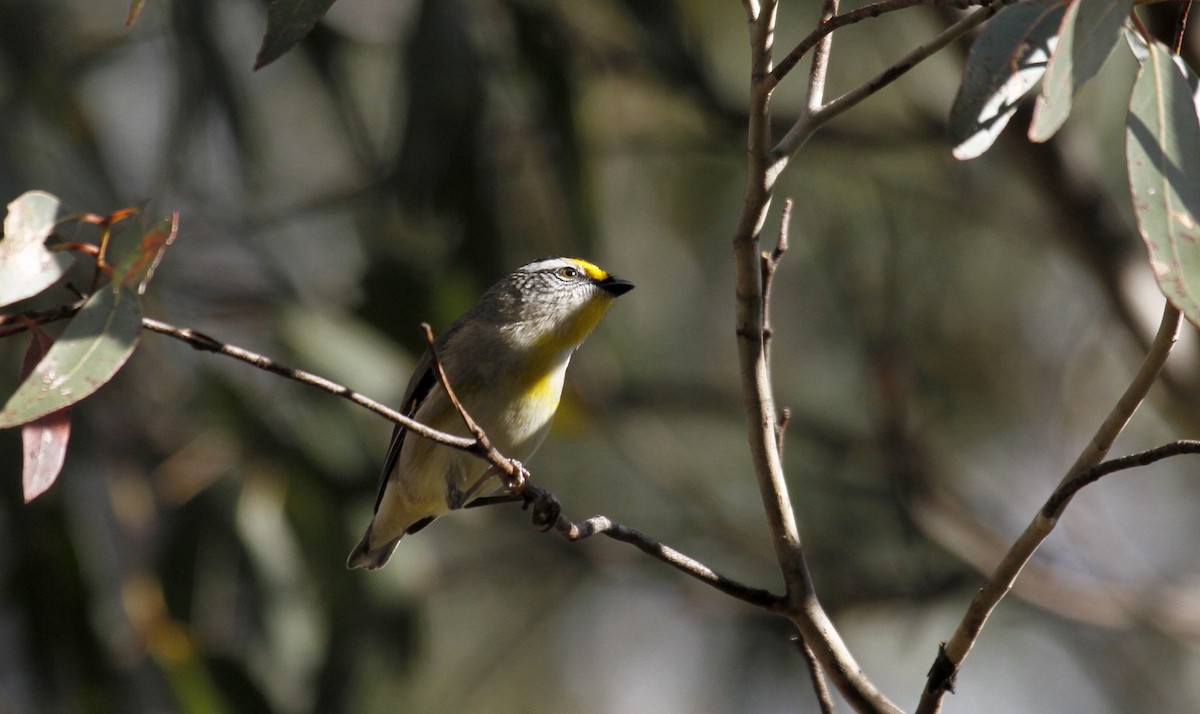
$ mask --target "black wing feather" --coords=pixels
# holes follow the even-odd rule
[[[403,415],[412,418],[437,383],[437,379],[427,352],[420,361],[408,386],[402,411]],[[407,431],[405,427],[397,425],[393,432],[383,467],[374,510],[377,513],[385,493],[391,472],[397,464]]]

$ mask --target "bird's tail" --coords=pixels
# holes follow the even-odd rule
[[[351,552],[347,560],[347,569],[364,568],[372,570],[380,568],[387,563],[402,536],[396,538],[372,548],[370,544],[372,532],[372,527],[368,527],[362,538]]]

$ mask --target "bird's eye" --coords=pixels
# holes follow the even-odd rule
[[[569,279],[574,279],[579,277],[580,273],[576,268],[570,267],[564,267],[559,270],[559,275],[564,278]]]

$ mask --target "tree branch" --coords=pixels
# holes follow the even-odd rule
[[[259,354],[221,342],[203,333],[144,318],[142,328],[183,341],[198,350],[229,356],[255,367],[323,390],[351,401],[426,438],[476,455],[511,476],[516,475],[507,468],[517,469],[527,477],[523,467],[502,455],[491,443],[484,431],[465,410],[448,381],[438,357],[432,332],[427,324],[421,325],[430,349],[431,363],[449,398],[475,438],[460,437],[433,429],[328,379],[283,364]],[[472,507],[511,502],[523,502],[526,508],[533,507],[535,525],[554,528],[569,541],[574,542],[599,534],[633,545],[651,556],[724,593],[749,604],[775,612],[782,611],[784,599],[765,590],[751,587],[721,575],[694,559],[634,529],[616,523],[603,516],[596,516],[576,524],[561,516],[561,508],[554,495],[525,482],[512,495],[478,499],[466,506]]]
[[[553,494],[527,482],[520,493],[476,499],[463,507],[472,508],[518,502],[522,503],[523,509],[532,510],[534,525],[545,531],[553,529],[570,542],[577,542],[601,534],[618,541],[633,545],[645,553],[687,575],[729,596],[773,613],[784,613],[785,599],[766,590],[749,586],[717,573],[707,566],[635,529],[617,523],[605,516],[594,516],[579,523],[574,523],[561,514],[561,505]]]
[[[46,310],[33,310],[20,313],[8,314],[0,314],[0,338],[6,337],[25,331],[30,323],[39,325],[72,317],[80,311],[87,300],[84,297],[74,302],[62,305]]]
[[[809,51],[816,47],[818,55],[822,53],[821,46],[823,41],[837,29],[871,18],[875,18],[892,12],[922,5],[966,9],[975,6],[987,6],[996,0],[883,0],[840,14],[836,14],[836,3],[833,3],[833,12],[828,12],[829,4],[823,8],[821,21],[817,27],[788,53],[771,72],[767,82],[773,89],[790,72]]]
[[[433,429],[357,392],[319,376],[281,363],[264,356],[236,346],[224,343],[203,333],[187,328],[181,328],[149,318],[143,318],[142,323],[143,328],[184,342],[195,349],[231,357],[268,372],[305,384],[313,386],[350,401],[421,436],[453,448],[477,454],[479,447],[475,439],[453,435]]]
[[[1061,484],[1047,501],[1042,510],[1042,517],[1052,518],[1061,513],[1071,498],[1083,488],[1094,483],[1105,476],[1124,470],[1146,466],[1170,457],[1189,454],[1200,454],[1200,440],[1178,440],[1151,449],[1103,462],[1089,468]]]
[[[816,47],[811,65],[806,96],[805,113],[809,113],[818,109],[824,101],[824,91],[832,45],[832,24],[837,15],[840,0],[823,0],[819,27],[813,33],[823,33],[816,42]],[[771,76],[776,85],[789,69],[783,69],[783,65],[791,58],[791,54],[771,72]],[[792,62],[793,66],[804,53],[799,53]]]
[[[857,710],[898,713],[898,709],[882,695],[866,677],[817,600],[801,546],[795,517],[788,495],[777,434],[779,417],[775,407],[764,341],[763,292],[759,245],[776,178],[786,165],[788,156],[771,155],[770,116],[769,108],[773,84],[769,83],[777,6],[773,0],[764,0],[759,14],[750,13],[751,95],[748,116],[747,181],[743,203],[733,237],[736,297],[736,331],[742,394],[746,413],[750,454],[777,560],[785,582],[787,615],[839,690]]]
[[[432,330],[428,323],[420,323],[426,341],[432,367],[449,400],[473,436],[476,447],[471,450],[473,454],[491,463],[493,467],[487,470],[461,497],[464,502],[468,501],[487,481],[498,473],[504,476],[505,486],[510,492],[518,493],[528,478],[528,472],[520,463],[501,454],[494,446],[483,429],[474,420],[461,403],[447,376],[439,356]]]
[[[953,691],[954,681],[963,661],[969,653],[991,613],[1012,587],[1016,578],[1037,549],[1053,529],[1069,501],[1079,489],[1103,475],[1096,476],[1089,481],[1087,472],[1098,465],[1145,397],[1164,365],[1176,340],[1181,320],[1179,311],[1168,302],[1165,306],[1159,328],[1151,347],[1132,381],[1088,444],[1060,482],[1050,499],[1008,551],[987,582],[977,593],[951,640],[941,646],[928,675],[927,683],[916,711],[920,714],[939,712],[946,692]]]
[[[811,649],[801,638],[797,637],[795,641],[804,658],[810,675],[810,679],[822,714],[834,714],[835,708],[819,663]]]
[[[823,124],[887,86],[923,61],[990,18],[1004,6],[1013,3],[1018,0],[994,0],[985,6],[952,25],[927,42],[919,46],[871,79],[826,104],[802,113],[800,117],[770,153],[771,164],[784,164]]]

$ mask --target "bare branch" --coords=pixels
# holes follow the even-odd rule
[[[824,100],[824,91],[832,45],[832,29],[825,30],[837,15],[840,0],[823,0],[820,23],[816,32],[825,31],[817,42],[811,66],[806,96],[806,112],[812,112],[819,108]],[[789,71],[776,67],[771,73],[776,83]],[[789,62],[790,55],[784,59],[784,63]],[[801,53],[792,63],[799,60]]]
[[[833,12],[828,14],[829,6],[828,2],[823,8],[821,21],[818,26],[786,55],[772,71],[768,79],[769,85],[773,88],[790,72],[809,51],[816,47],[818,55],[822,53],[821,46],[827,37],[837,29],[899,10],[925,5],[965,9],[975,6],[988,6],[995,0],[880,0],[880,1],[840,14],[836,14],[836,3],[833,3]]]
[[[424,323],[422,328],[430,348],[431,363],[449,398],[475,438],[460,437],[433,429],[330,380],[283,364],[248,350],[221,342],[203,333],[144,318],[142,328],[183,341],[195,349],[232,357],[260,369],[318,388],[351,401],[404,427],[421,436],[481,457],[512,477],[517,475],[511,469],[517,470],[527,478],[528,474],[518,463],[505,457],[496,450],[483,430],[464,409],[448,380],[438,357],[431,329]],[[561,516],[561,507],[553,495],[522,480],[519,494],[477,499],[465,507],[473,507],[511,502],[523,502],[526,508],[534,506],[534,524],[554,528],[570,541],[579,541],[597,533],[631,544],[664,563],[732,597],[773,612],[781,612],[784,599],[765,590],[748,586],[719,574],[698,561],[637,531],[598,515],[577,525]]]
[[[464,507],[469,508],[516,502],[522,503],[524,509],[532,510],[534,525],[544,531],[553,529],[570,542],[577,542],[595,535],[604,535],[615,540],[633,545],[645,553],[685,574],[734,598],[781,615],[785,609],[785,599],[768,591],[746,585],[718,573],[693,558],[659,542],[638,530],[619,524],[604,516],[594,516],[578,523],[574,523],[561,514],[561,505],[553,494],[528,482],[519,494],[479,498]]]
[[[445,372],[444,366],[439,357],[435,339],[431,328],[428,323],[420,323],[426,341],[432,367],[449,400],[474,438],[476,448],[472,449],[472,453],[491,463],[495,469],[488,469],[461,497],[464,502],[469,500],[487,481],[498,473],[505,477],[505,487],[512,492],[518,492],[528,477],[528,473],[520,463],[504,456],[496,449],[483,429],[479,426],[462,405]]]
[[[75,302],[58,306],[47,310],[36,310],[10,314],[0,314],[0,338],[5,337],[25,331],[30,323],[40,325],[72,317],[80,311],[85,303],[87,298],[81,298]]]
[[[1200,453],[1200,441],[1192,440],[1178,440],[1155,448],[1100,463],[1082,472],[1060,485],[1041,510],[1044,518],[1054,518],[1061,514],[1066,504],[1078,491],[1106,476],[1120,471],[1149,465],[1158,461],[1175,456]]]
[[[763,299],[759,244],[776,180],[790,157],[771,154],[770,116],[769,107],[773,84],[767,81],[771,68],[776,4],[764,1],[761,13],[750,22],[751,92],[748,114],[747,183],[741,211],[733,234],[736,299],[736,331],[743,400],[746,413],[750,454],[775,553],[786,586],[786,614],[839,690],[857,710],[895,713],[899,710],[881,694],[866,677],[817,600],[801,546],[795,516],[788,495],[778,441],[778,420],[764,342]]]
[[[142,325],[145,329],[183,341],[195,349],[232,357],[255,367],[323,390],[359,405],[419,435],[450,447],[473,453],[477,452],[478,446],[474,439],[453,435],[433,429],[346,387],[314,374],[294,368],[248,350],[221,342],[203,333],[187,328],[176,327],[150,318],[143,318]]]
[[[772,331],[769,312],[771,291],[774,275],[784,255],[788,249],[788,242],[793,202],[790,198],[785,200],[781,215],[779,231],[775,248],[769,253],[765,251],[761,254],[760,263],[760,278],[762,285],[762,314],[764,351],[769,362]]]
[[[810,679],[822,714],[832,714],[836,711],[823,674],[820,665],[811,649],[807,645],[802,638],[797,637],[795,641],[805,660],[810,675]]]
[[[929,41],[917,47],[892,65],[864,83],[824,105],[803,113],[772,151],[770,157],[773,164],[785,163],[823,124],[882,89],[923,61],[973,29],[991,17],[1004,6],[1017,0],[992,0],[994,1],[952,25]]]
[[[1036,550],[1053,529],[1071,498],[1085,483],[1074,485],[1086,472],[1099,464],[1143,400],[1162,369],[1176,340],[1181,320],[1179,311],[1167,302],[1155,339],[1136,375],[1086,447],[1060,482],[1051,498],[1008,551],[985,585],[979,590],[950,641],[943,644],[929,672],[926,686],[917,709],[918,714],[939,712],[946,692],[953,691],[954,680],[963,661],[969,653],[991,613],[1012,587],[1015,580]]]

